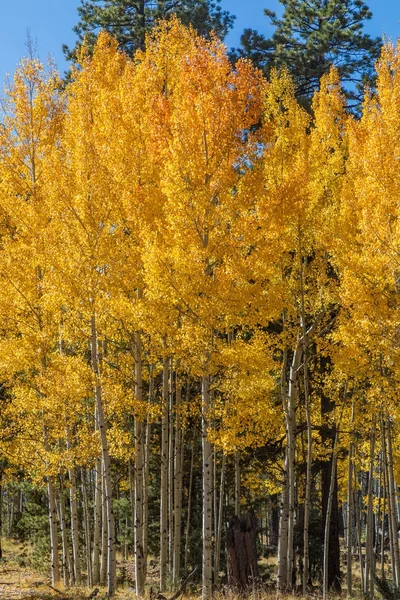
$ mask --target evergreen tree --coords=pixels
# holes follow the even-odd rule
[[[271,38],[251,29],[245,29],[241,39],[241,48],[234,53],[248,57],[268,75],[272,68],[287,67],[295,82],[297,97],[309,100],[318,87],[321,76],[328,72],[332,63],[337,68],[348,97],[354,100],[359,100],[364,85],[373,82],[374,64],[379,55],[382,41],[378,38],[372,38],[363,32],[364,21],[372,18],[372,13],[362,0],[279,0],[284,8],[283,16],[279,19],[273,11],[265,9],[264,13],[270,20],[275,30]]]
[[[79,38],[73,50],[64,44],[63,50],[68,60],[73,60],[85,36],[90,48],[93,47],[99,31],[103,29],[114,35],[118,40],[120,47],[131,57],[137,49],[144,49],[146,32],[152,27],[157,20],[169,18],[173,13],[186,25],[191,24],[202,36],[208,36],[213,30],[222,40],[233,25],[234,17],[220,7],[220,0],[82,0],[81,6],[77,8],[80,19],[78,23],[73,29]]]

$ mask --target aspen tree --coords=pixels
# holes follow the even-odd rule
[[[170,143],[161,183],[165,196],[165,228],[163,232],[171,247],[172,269],[165,274],[168,282],[176,291],[176,301],[188,307],[181,327],[196,339],[195,343],[203,345],[202,358],[197,360],[197,370],[202,383],[203,499],[203,598],[211,596],[212,574],[212,475],[212,448],[208,438],[208,420],[210,416],[210,393],[209,386],[212,346],[212,298],[221,301],[215,290],[222,287],[224,281],[218,282],[215,259],[219,241],[223,243],[222,227],[217,227],[218,215],[231,195],[233,186],[238,177],[235,169],[243,144],[237,134],[255,120],[257,104],[256,74],[248,64],[241,62],[233,72],[222,46],[215,40],[206,43],[191,32],[189,42],[176,69],[175,87],[169,98],[172,139]],[[173,24],[169,34],[172,42],[179,33],[178,26]],[[201,296],[191,291],[197,287],[201,292]],[[191,286],[186,285],[189,277],[192,281]],[[182,39],[188,33],[182,32]]]
[[[84,305],[87,317],[87,338],[90,343],[94,393],[104,468],[108,536],[107,581],[108,593],[111,597],[115,590],[115,537],[110,455],[107,431],[108,425],[104,409],[103,388],[99,361],[98,330],[101,319],[102,305],[101,292],[104,288],[107,269],[112,265],[112,257],[109,252],[110,236],[112,236],[111,215],[116,192],[113,188],[113,181],[107,175],[104,163],[108,158],[101,153],[102,142],[108,135],[107,127],[111,127],[110,121],[104,118],[109,108],[103,101],[106,94],[108,102],[115,102],[115,94],[108,93],[118,80],[124,61],[110,41],[104,37],[100,40],[92,61],[82,58],[82,69],[70,86],[68,98],[68,113],[62,143],[53,161],[62,168],[62,177],[54,194],[59,212],[63,217],[59,235],[68,241],[68,258],[59,260],[56,265],[60,286],[69,296],[71,305],[81,301]],[[102,86],[99,77],[101,72],[105,77]]]
[[[51,471],[48,458],[51,454],[50,436],[51,410],[40,384],[45,379],[49,360],[48,356],[54,331],[54,308],[51,304],[47,277],[44,273],[49,265],[47,253],[50,234],[47,221],[52,213],[45,193],[46,185],[51,174],[46,159],[47,155],[58,139],[63,113],[61,102],[56,90],[60,80],[54,71],[46,74],[43,66],[35,58],[23,60],[15,75],[13,84],[9,87],[3,106],[5,111],[0,139],[0,166],[2,178],[2,213],[9,225],[2,243],[1,269],[2,287],[4,296],[3,311],[11,309],[17,327],[12,327],[10,333],[20,354],[25,352],[31,355],[31,362],[26,364],[27,369],[25,377],[20,373],[21,383],[28,394],[30,387],[38,397],[34,407],[42,417],[43,452],[48,455],[45,460],[46,468]],[[52,583],[56,587],[60,580],[58,548],[57,515],[53,473],[46,474],[48,494],[51,549]],[[10,363],[3,381],[18,373]],[[34,360],[29,342],[33,342],[38,349]],[[21,262],[21,258],[28,255],[30,260]]]

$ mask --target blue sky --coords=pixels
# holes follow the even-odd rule
[[[26,52],[25,43],[27,29],[30,29],[32,37],[37,39],[39,55],[43,61],[49,53],[56,61],[60,70],[64,71],[66,67],[61,48],[63,42],[72,45],[75,39],[72,29],[77,20],[77,8],[80,4],[80,0],[13,0],[9,2],[0,0],[2,5],[0,13],[0,81],[3,81],[6,73],[12,74],[19,60]],[[268,35],[271,31],[268,26],[268,20],[262,13],[265,6],[279,13],[281,4],[277,0],[222,0],[222,6],[237,16],[234,29],[225,42],[230,46],[238,45],[241,32],[246,27],[254,28]],[[373,13],[373,19],[366,24],[366,31],[375,36],[384,35],[396,40],[400,33],[400,0],[366,0]]]

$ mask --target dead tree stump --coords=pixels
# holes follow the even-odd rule
[[[227,542],[227,567],[228,587],[240,593],[259,581],[259,572],[257,558],[256,538],[257,534],[257,520],[254,513],[250,512],[243,516],[234,516],[230,520],[226,538]]]

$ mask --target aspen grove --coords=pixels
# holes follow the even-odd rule
[[[151,556],[159,565],[159,590],[175,591],[196,566],[204,600],[208,600],[224,581],[237,593],[265,583],[266,576],[231,549],[249,522],[258,524],[258,553],[277,553],[277,572],[269,577],[280,593],[319,586],[325,599],[331,588],[373,597],[376,582],[390,581],[400,591],[399,513],[400,451],[399,404],[400,368],[400,46],[385,45],[378,63],[376,92],[366,91],[361,118],[348,112],[336,69],[323,77],[309,113],[298,103],[287,71],[273,72],[268,80],[246,59],[230,63],[224,46],[216,37],[206,40],[174,18],[155,27],[133,59],[121,53],[110,35],[100,34],[92,56],[83,45],[68,82],[33,58],[23,59],[5,93],[0,138],[0,422],[0,538],[22,536],[20,523],[33,501],[47,507],[48,566],[54,587],[103,584],[110,598],[117,590],[117,553],[133,563],[136,596],[144,596]]]

